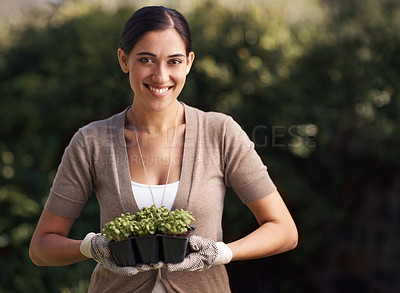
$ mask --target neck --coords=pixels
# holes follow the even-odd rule
[[[137,130],[141,132],[149,132],[147,133],[155,132],[159,132],[175,126],[177,115],[183,114],[180,110],[181,104],[177,100],[165,109],[161,111],[153,111],[149,109],[145,108],[140,105],[133,103],[131,110],[131,114],[132,124],[134,124]],[[180,121],[180,117],[178,117],[178,121]]]

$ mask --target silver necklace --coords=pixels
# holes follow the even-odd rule
[[[176,131],[177,127],[179,108],[179,104],[178,104],[176,113],[175,126],[174,131],[172,148],[167,177],[162,198],[161,205],[162,206],[164,205],[164,201],[168,182],[170,174],[173,159],[172,161],[175,145]],[[135,125],[133,125],[134,127],[133,126],[134,133],[138,148],[143,168],[144,169],[147,180],[150,190],[152,197],[153,203],[156,204],[156,203],[154,195],[151,184],[150,183],[147,171],[145,165],[140,146],[137,134]],[[131,107],[132,116],[133,112]]]

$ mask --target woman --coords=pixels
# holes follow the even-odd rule
[[[92,275],[89,292],[230,292],[228,278],[224,265],[230,261],[261,258],[293,249],[297,244],[297,231],[291,216],[268,174],[252,143],[233,119],[221,113],[206,113],[179,102],[178,98],[195,58],[191,45],[189,28],[183,16],[175,10],[159,6],[143,8],[135,12],[125,25],[121,35],[118,59],[122,70],[128,75],[134,98],[132,106],[108,119],[94,122],[80,129],[74,136],[65,151],[43,212],[31,241],[30,256],[34,263],[41,266],[55,266],[72,264],[93,257],[98,263]],[[119,268],[110,255],[106,239],[101,234],[89,233],[82,241],[67,238],[71,228],[93,190],[96,194],[100,209],[100,227],[122,213],[129,212],[133,213],[144,206],[163,205],[170,209],[182,208],[191,211],[196,219],[196,236],[192,236],[189,241],[193,250],[181,264],[156,264]],[[221,223],[226,186],[232,187],[241,199],[250,209],[261,226],[255,231],[243,238],[228,244],[223,243]]]

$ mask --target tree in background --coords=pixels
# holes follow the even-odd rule
[[[262,260],[228,264],[233,292],[386,292],[400,287],[397,248],[399,244],[399,171],[400,159],[398,155],[399,130],[400,32],[399,4],[393,0],[378,1],[368,0],[360,4],[355,1],[288,1],[272,1],[240,11],[207,2],[186,14],[191,27],[196,60],[182,95],[182,101],[205,110],[218,110],[234,116],[255,143],[256,147],[294,216],[300,232],[300,246],[292,252]],[[116,57],[120,29],[134,9],[127,6],[113,13],[98,9],[62,22],[50,22],[45,26],[31,26],[20,32],[11,45],[2,42],[0,54],[0,204],[0,263],[2,268],[0,286],[6,292],[85,292],[94,263],[89,261],[63,268],[36,268],[28,258],[28,245],[64,149],[75,131],[89,121],[105,118],[123,109],[131,103],[132,97],[126,77],[121,73]],[[257,223],[230,191],[226,201],[224,224],[226,240],[232,240],[246,233]],[[98,207],[92,199],[74,226],[71,236],[80,239],[89,231],[98,231]]]

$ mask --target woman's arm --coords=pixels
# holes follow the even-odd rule
[[[74,219],[66,218],[58,216],[44,209],[31,240],[29,251],[30,257],[34,264],[41,266],[59,266],[72,264],[87,259],[80,251],[80,246],[81,240],[75,240],[67,238],[68,235],[74,222]]]
[[[278,191],[274,191],[273,193],[261,199],[247,205],[258,221],[260,227],[253,232],[243,238],[228,244],[233,254],[232,260],[241,260],[261,258],[280,253],[293,249],[297,246],[298,238],[297,228],[285,204]]]

